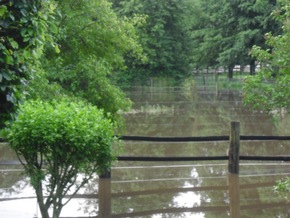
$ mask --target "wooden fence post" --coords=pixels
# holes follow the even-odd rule
[[[240,122],[232,121],[230,127],[231,125],[230,134],[230,139],[228,153],[229,158],[228,163],[228,169],[229,173],[236,174],[240,173],[239,172],[239,156],[240,138]]]
[[[98,176],[100,177],[98,178],[109,179],[111,178],[111,170],[109,170],[104,173]]]

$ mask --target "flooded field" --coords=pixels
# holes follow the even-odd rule
[[[128,162],[120,161],[115,163],[111,173],[111,180],[103,180],[100,186],[98,177],[86,187],[64,209],[62,217],[95,217],[103,213],[110,217],[150,217],[154,218],[189,217],[256,217],[290,217],[289,202],[290,197],[286,194],[278,194],[273,192],[273,185],[280,179],[290,175],[290,163],[282,162],[241,161],[239,176],[228,175],[227,161],[155,162]],[[253,111],[245,107],[242,103],[242,94],[238,91],[201,87],[193,89],[185,89],[178,87],[151,87],[132,87],[126,90],[127,96],[134,102],[133,109],[128,113],[124,114],[126,125],[123,135],[140,136],[178,137],[197,136],[216,136],[229,135],[230,121],[240,121],[241,135],[290,135],[288,116],[275,120],[272,116],[259,111]],[[0,146],[0,160],[2,164],[0,170],[0,217],[15,218],[26,218],[39,217],[36,199],[33,191],[24,175],[20,166],[13,164],[16,158],[4,142]],[[158,142],[124,141],[122,156],[150,156],[154,157],[173,156],[207,156],[226,155],[229,142],[188,142],[184,143],[168,142]],[[290,154],[290,141],[279,141],[251,142],[241,142],[240,155],[285,155]]]

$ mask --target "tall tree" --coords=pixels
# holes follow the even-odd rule
[[[56,98],[63,94],[85,99],[93,104],[103,108],[108,112],[116,115],[119,109],[127,109],[130,103],[123,94],[111,81],[112,71],[124,67],[124,55],[130,53],[131,56],[139,56],[142,49],[138,44],[133,23],[139,23],[138,18],[132,19],[119,19],[111,8],[111,4],[105,0],[84,1],[80,0],[74,1],[57,1],[57,5],[53,0],[25,1],[18,1],[8,0],[0,3],[0,28],[1,34],[0,39],[0,79],[1,83],[0,96],[1,100],[0,111],[0,127],[4,126],[5,120],[9,119],[9,114],[14,111],[19,102],[29,98]]]
[[[195,21],[192,27],[192,35],[194,44],[193,61],[196,68],[205,68],[214,66],[219,65],[217,58],[222,49],[223,43],[223,39],[221,27],[225,21],[227,12],[226,13],[227,7],[221,7],[221,1],[216,1],[210,0],[208,1],[197,1],[193,2],[195,11],[192,16],[195,16]],[[216,13],[218,11],[221,13]]]
[[[190,39],[190,33],[192,5],[189,0],[179,0],[155,1],[151,0],[145,1],[134,0],[130,1],[122,0],[121,1],[113,0],[116,11],[121,15],[130,17],[136,14],[141,14],[146,16],[146,24],[140,27],[138,32],[141,44],[144,49],[144,53],[149,61],[143,63],[134,61],[134,59],[127,59],[129,68],[126,72],[133,76],[143,76],[147,77],[154,76],[169,76],[175,78],[179,78],[189,74],[190,70],[192,41]]]
[[[233,76],[233,68],[235,64],[246,65],[251,64],[251,73],[254,74],[255,64],[255,58],[250,56],[249,55],[249,51],[254,44],[262,45],[266,44],[263,35],[267,32],[271,31],[275,32],[279,30],[277,23],[270,15],[276,6],[276,1],[271,0],[263,1],[258,0],[244,1],[237,0],[237,1],[220,0],[218,1],[214,1],[209,4],[203,1],[198,4],[199,8],[204,12],[205,16],[201,17],[197,26],[192,28],[194,29],[193,34],[198,47],[195,53],[195,60],[201,60],[200,64],[202,65],[209,66],[213,64],[220,66],[227,66],[229,70],[229,79]],[[202,48],[198,48],[200,44]]]
[[[105,0],[96,0],[92,1],[80,0],[60,0],[58,3],[58,8],[63,15],[59,21],[60,25],[59,27],[60,35],[58,41],[61,50],[59,54],[49,50],[45,53],[46,57],[42,63],[45,68],[49,81],[59,84],[66,92],[73,95],[84,99],[114,115],[121,109],[126,109],[130,103],[125,97],[123,93],[111,82],[110,78],[114,69],[118,69],[124,67],[124,55],[129,53],[135,56],[139,56],[142,49],[137,43],[135,31],[133,24],[137,20],[119,19],[111,8],[111,4]]]

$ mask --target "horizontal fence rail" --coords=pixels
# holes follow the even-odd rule
[[[119,138],[120,140],[131,141],[138,141],[159,142],[201,142],[222,141],[228,141],[230,137],[228,136],[204,136],[198,137],[200,136],[194,137],[157,137],[137,136],[120,136]],[[290,140],[290,136],[262,136],[240,135],[240,140],[245,141],[264,141],[283,140]]]
[[[225,141],[229,140],[229,136],[215,136],[197,137],[156,137],[138,136],[120,136],[119,138],[120,140],[131,141],[140,141],[159,142],[199,142],[218,141]]]
[[[166,161],[170,162],[177,161],[201,161],[224,160],[228,160],[228,169],[230,173],[239,174],[239,160],[258,161],[290,161],[290,156],[286,155],[266,156],[241,156],[239,153],[240,145],[240,141],[279,141],[283,140],[285,141],[290,140],[290,136],[266,136],[244,135],[240,135],[240,123],[234,121],[230,123],[231,128],[229,136],[214,136],[180,137],[160,137],[138,136],[119,136],[119,140],[130,141],[136,141],[159,142],[202,142],[225,141],[229,141],[228,155],[222,156],[203,156],[171,157],[163,157],[141,156],[119,156],[116,158],[120,161]]]
[[[168,162],[173,161],[203,161],[220,160],[228,160],[228,156],[206,156],[184,157],[158,157],[140,156],[119,156],[116,158],[120,161],[170,161]]]
[[[137,141],[158,142],[202,142],[223,141],[227,141],[229,140],[229,136],[206,136],[186,137],[160,137],[140,136],[117,136],[120,140],[129,141]],[[245,135],[240,135],[240,140],[243,141],[273,141],[286,140],[284,141],[290,140],[290,136],[265,136]],[[2,138],[0,138],[0,143],[3,142],[7,142]]]
[[[245,135],[240,135],[240,123],[234,121],[230,123],[230,134],[227,136],[206,136],[184,137],[161,137],[139,136],[117,136],[120,140],[127,141],[161,142],[183,143],[190,142],[204,142],[225,141],[229,141],[228,155],[220,156],[169,156],[165,157],[143,156],[118,156],[116,160],[123,161],[165,161],[169,162],[180,161],[199,161],[228,160],[229,172],[232,173],[239,173],[239,160],[254,161],[290,161],[290,155],[254,156],[244,156],[239,154],[240,141],[279,141],[283,140],[286,141],[290,141],[290,136],[267,136]],[[19,163],[8,161],[0,161],[0,165],[18,165]],[[5,142],[4,138],[0,138],[0,142]],[[110,172],[105,175],[110,175]]]

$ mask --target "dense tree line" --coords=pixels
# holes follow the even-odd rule
[[[255,57],[250,56],[249,52],[253,45],[265,46],[264,34],[270,31],[276,33],[281,31],[277,21],[270,16],[272,12],[277,6],[277,2],[273,0],[259,1],[261,0],[239,1],[220,0],[216,1],[210,0],[205,1],[199,0],[170,0],[148,1],[130,0],[132,1],[120,0],[112,0],[115,9],[120,15],[129,17],[135,14],[143,14],[147,16],[147,24],[138,29],[141,44],[148,59],[146,63],[137,62],[131,59],[127,59],[129,69],[125,71],[125,76],[131,75],[129,78],[142,75],[149,76],[169,76],[175,78],[179,78],[184,77],[190,74],[194,68],[203,68],[224,66],[228,68],[230,79],[233,75],[233,69],[235,65],[251,65],[251,74],[254,74],[255,66]]]
[[[189,0],[181,0],[155,1],[151,0],[145,1],[139,1],[135,0],[131,1],[121,0],[112,0],[115,10],[122,16],[131,17],[137,14],[145,16],[146,22],[143,26],[137,27],[140,42],[144,50],[147,61],[143,62],[137,61],[135,59],[127,58],[127,62],[128,70],[125,70],[123,75],[129,79],[136,78],[147,78],[153,76],[164,76],[176,78],[184,77],[190,73],[190,69],[192,53],[192,42],[190,34],[191,23],[190,20],[191,14],[193,13],[192,6]]]
[[[4,122],[12,117],[8,115],[15,111],[16,106],[27,99],[55,99],[65,95],[74,98],[81,98],[104,109],[113,116],[121,109],[126,109],[130,104],[121,91],[110,80],[115,69],[123,68],[125,61],[125,55],[130,53],[130,57],[140,57],[142,48],[138,44],[134,25],[143,21],[137,17],[131,19],[121,18],[112,10],[111,5],[107,0],[84,1],[80,0],[75,1],[31,0],[6,0],[0,2],[0,81],[1,85],[0,90],[0,128],[4,126]]]
[[[251,74],[254,74],[255,68],[255,57],[250,56],[249,53],[253,45],[259,45],[264,47],[265,43],[264,34],[270,31],[277,33],[280,28],[277,22],[271,16],[272,11],[276,8],[276,1],[271,0],[263,1],[256,0],[246,1],[230,1],[226,0],[210,1],[196,1],[197,7],[200,11],[201,15],[193,31],[196,48],[199,52],[194,53],[196,67],[200,67],[224,66],[228,67],[229,75],[230,79],[233,75],[233,67],[236,65],[251,65]]]

